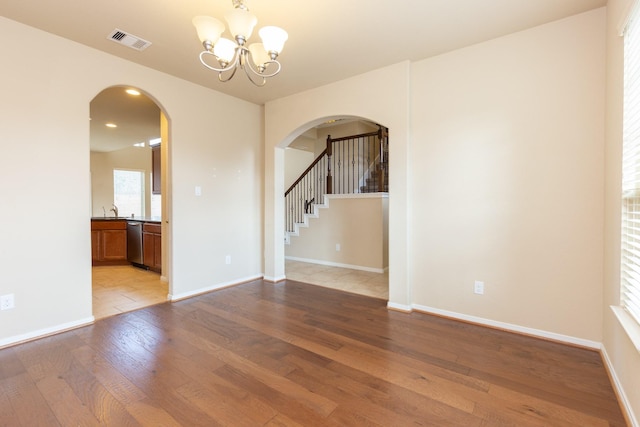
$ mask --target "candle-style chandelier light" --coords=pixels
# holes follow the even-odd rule
[[[225,26],[220,20],[207,16],[197,16],[192,19],[205,50],[200,53],[200,60],[204,66],[218,73],[218,79],[222,82],[226,82],[232,79],[239,68],[243,69],[251,82],[258,86],[264,86],[267,78],[277,75],[281,69],[281,64],[276,59],[281,52],[288,35],[283,29],[273,26],[267,26],[260,29],[258,33],[263,42],[246,45],[257,22],[256,16],[249,12],[248,8],[242,0],[232,0],[234,9],[225,14],[225,18],[229,26],[229,30],[235,41],[220,36],[225,30]],[[214,66],[207,63],[206,59],[211,60],[211,57],[215,58],[219,66]]]

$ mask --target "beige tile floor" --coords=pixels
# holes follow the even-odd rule
[[[95,318],[99,319],[167,301],[168,289],[168,283],[160,281],[160,274],[131,266],[101,266],[92,268],[93,314]]]
[[[365,295],[388,300],[388,271],[384,273],[376,273],[337,267],[333,267],[290,260],[285,260],[285,274],[288,279],[346,291],[358,294]]]
[[[168,283],[161,281],[158,273],[153,272],[130,266],[106,266],[92,268],[93,314],[96,320],[125,312],[131,311],[166,301],[168,293]],[[344,268],[327,266],[296,261],[286,260],[285,269],[287,278],[293,280],[388,300],[388,273],[374,273]]]

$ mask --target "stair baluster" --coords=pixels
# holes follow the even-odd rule
[[[304,215],[314,213],[313,205],[323,202],[325,194],[363,193],[370,192],[388,192],[388,129],[380,126],[379,131],[334,139],[327,135],[326,148],[285,192],[285,217],[286,231],[292,233],[295,229],[295,224],[304,222]]]

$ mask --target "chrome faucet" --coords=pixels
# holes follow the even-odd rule
[[[115,215],[115,217],[118,217],[118,209],[116,205],[115,204],[111,205],[113,206],[111,210],[110,208],[110,211],[113,211]]]

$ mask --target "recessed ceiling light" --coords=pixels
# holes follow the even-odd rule
[[[161,138],[154,138],[149,140],[149,145],[151,146],[155,146],[161,143]]]
[[[116,128],[117,126],[116,124],[112,123],[106,123],[106,126],[110,128]]]
[[[140,94],[140,92],[134,89],[127,89],[126,92],[127,93],[134,96],[139,96]]]
[[[134,143],[133,146],[136,147],[145,147],[145,142],[141,142],[137,143]]]

